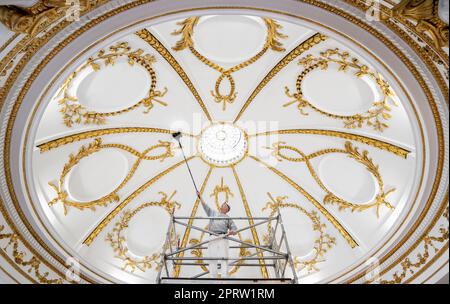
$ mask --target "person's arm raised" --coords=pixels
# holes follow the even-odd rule
[[[202,204],[203,208],[208,216],[212,216],[211,215],[213,211],[205,202],[201,196],[200,192],[197,191],[197,195],[200,200],[201,204]]]

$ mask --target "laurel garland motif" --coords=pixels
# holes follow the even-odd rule
[[[392,98],[395,94],[389,85],[379,73],[371,71],[368,66],[361,64],[357,58],[351,58],[349,53],[337,49],[329,49],[320,53],[319,57],[310,54],[300,59],[299,64],[303,66],[304,70],[297,76],[296,89],[295,93],[291,93],[291,91],[286,85],[285,93],[288,97],[293,99],[282,106],[287,107],[293,104],[297,104],[297,107],[301,115],[307,116],[306,108],[310,108],[319,113],[334,119],[338,119],[343,121],[346,128],[362,128],[364,124],[380,132],[389,127],[386,121],[390,119],[392,115],[390,113],[392,109],[389,100],[395,106],[399,105]],[[304,98],[302,86],[304,80],[307,75],[316,69],[327,70],[330,64],[337,64],[339,67],[338,71],[346,72],[351,69],[355,71],[354,74],[358,79],[366,76],[372,79],[381,91],[383,96],[381,100],[373,102],[370,109],[363,113],[352,115],[339,115],[327,112],[314,106],[311,102]]]
[[[130,272],[134,272],[137,269],[143,272],[154,267],[158,271],[161,266],[158,261],[161,257],[161,252],[165,251],[167,244],[163,245],[160,253],[153,253],[142,258],[137,258],[130,253],[127,246],[125,237],[122,233],[129,227],[129,223],[134,216],[145,208],[152,207],[160,207],[167,211],[170,215],[171,214],[182,206],[177,202],[171,200],[176,193],[176,190],[169,196],[163,192],[158,192],[162,197],[160,201],[143,203],[140,206],[133,210],[125,210],[122,214],[120,219],[114,226],[111,232],[107,234],[106,240],[111,246],[115,254],[115,257],[123,261],[122,270],[128,270],[130,267]],[[170,232],[170,242],[175,243],[177,239],[173,228]]]
[[[402,270],[401,272],[394,272],[392,280],[381,280],[381,284],[401,284],[408,274],[414,274],[416,269],[420,269],[428,260],[432,255],[430,252],[431,247],[435,251],[435,255],[439,250],[436,246],[436,243],[441,243],[448,242],[449,238],[449,227],[447,221],[447,226],[441,226],[439,229],[440,235],[427,235],[422,239],[423,245],[423,251],[416,254],[417,261],[412,262],[409,257],[401,262]],[[448,205],[442,216],[449,220],[449,207]]]
[[[326,233],[326,225],[322,223],[316,211],[308,211],[296,203],[285,203],[289,196],[279,196],[275,198],[268,191],[267,195],[269,196],[270,200],[261,211],[270,210],[271,212],[269,216],[272,217],[282,208],[293,208],[307,216],[312,221],[312,229],[317,232],[319,236],[314,242],[314,256],[310,259],[301,261],[299,257],[293,257],[295,269],[299,271],[304,269],[308,274],[319,271],[318,264],[325,261],[324,258],[325,254],[336,244],[335,238]],[[265,245],[269,245],[269,236],[271,229],[271,223],[267,223],[268,232],[264,236]]]
[[[222,103],[222,110],[225,111],[227,104],[232,104],[236,100],[237,94],[235,81],[232,74],[258,61],[268,50],[272,50],[276,52],[284,52],[283,44],[279,40],[288,38],[287,36],[280,32],[282,26],[273,19],[266,18],[262,18],[267,28],[267,34],[265,43],[261,50],[257,54],[245,61],[227,69],[213,62],[204,56],[195,49],[193,38],[194,30],[200,19],[200,17],[191,17],[177,23],[180,27],[178,30],[173,31],[172,35],[180,35],[181,39],[171,48],[175,51],[181,51],[188,48],[194,56],[203,63],[213,69],[221,73],[216,81],[214,89],[210,92],[216,103]],[[220,89],[221,85],[224,80],[228,81],[230,88],[228,93],[222,93]]]
[[[70,206],[81,210],[88,209],[95,211],[96,207],[109,205],[107,204],[117,202],[121,199],[119,198],[118,191],[124,187],[133,176],[143,159],[144,160],[160,160],[161,163],[166,159],[174,156],[174,146],[171,142],[159,141],[159,143],[148,148],[142,153],[126,145],[120,144],[103,144],[101,138],[96,138],[93,142],[86,146],[82,146],[76,155],[70,154],[69,156],[69,160],[64,166],[57,184],[49,181],[49,186],[55,190],[57,197],[52,200],[48,203],[51,206],[59,202],[63,203],[64,213],[66,216]],[[106,148],[113,148],[122,150],[136,156],[137,158],[129,172],[119,186],[110,193],[96,200],[85,202],[81,202],[70,200],[68,192],[64,190],[65,178],[74,167],[83,159]],[[162,153],[155,155],[147,155],[151,152],[158,149],[164,149]]]
[[[193,37],[194,29],[200,19],[200,17],[196,16],[195,17],[191,17],[177,23],[180,27],[180,29],[172,31],[172,35],[181,35],[181,39],[175,43],[175,46],[171,48],[176,51],[181,51],[187,48],[193,47],[194,46]]]
[[[165,87],[162,91],[156,90],[157,80],[156,73],[152,66],[156,61],[155,55],[145,54],[142,49],[132,50],[127,42],[121,42],[113,46],[109,47],[109,51],[100,50],[95,57],[88,58],[87,62],[73,72],[63,84],[56,94],[57,102],[61,107],[60,111],[63,116],[63,122],[67,127],[71,127],[75,124],[94,124],[98,125],[105,124],[107,117],[116,116],[136,109],[142,105],[145,109],[144,114],[149,113],[153,108],[155,102],[167,107],[167,103],[158,98],[164,97],[168,90]],[[147,96],[133,105],[127,108],[112,112],[103,112],[101,113],[89,110],[81,104],[76,96],[70,95],[69,91],[72,86],[73,82],[78,76],[81,71],[91,67],[94,72],[98,71],[104,66],[113,66],[120,57],[127,58],[129,66],[137,64],[141,65],[147,71],[150,76],[151,80],[150,88]]]
[[[379,166],[374,164],[372,159],[368,155],[368,151],[364,150],[361,154],[357,147],[353,147],[352,143],[348,141],[345,144],[345,149],[324,149],[307,155],[295,147],[289,146],[284,142],[277,142],[272,145],[272,147],[266,147],[267,149],[272,150],[272,156],[276,157],[279,161],[287,160],[293,162],[305,162],[309,172],[321,189],[327,192],[322,202],[325,204],[335,204],[339,206],[339,211],[348,209],[352,212],[361,212],[372,208],[376,208],[376,214],[378,218],[379,216],[380,207],[385,206],[390,209],[394,209],[394,206],[386,200],[387,196],[396,190],[395,188],[385,190],[384,182],[379,171]],[[362,164],[374,176],[377,181],[379,191],[375,198],[372,202],[365,204],[352,203],[340,198],[329,190],[323,183],[318,176],[311,163],[310,160],[316,157],[333,153],[342,153]],[[298,154],[302,157],[290,157],[285,155],[280,151],[287,150]]]
[[[25,260],[27,254],[19,249],[19,239],[17,234],[13,233],[4,233],[5,226],[0,225],[0,240],[9,240],[5,247],[0,248],[6,251],[11,247],[12,249],[12,257],[14,258],[14,262],[18,265],[28,268],[27,271],[29,273],[34,273],[34,275],[37,279],[39,283],[44,284],[62,284],[63,282],[61,278],[55,279],[49,279],[49,272],[42,273],[40,268],[41,266],[41,261],[33,255],[29,260]]]

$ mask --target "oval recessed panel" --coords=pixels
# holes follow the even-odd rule
[[[317,233],[314,232],[312,228],[312,221],[304,214],[292,208],[285,208],[282,213],[283,219],[283,223],[285,227],[288,238],[289,245],[291,250],[294,255],[300,257],[304,257],[310,255],[313,250],[315,241],[317,237]]]
[[[80,104],[91,110],[99,112],[108,112],[126,108],[135,104],[147,96],[150,88],[151,79],[148,73],[144,68],[137,64],[130,66],[125,58],[119,58],[115,64],[106,66],[102,65],[101,69],[95,72],[89,68],[90,72],[81,79],[76,90],[76,95]]]
[[[144,209],[133,217],[130,221],[125,236],[126,237],[127,247],[131,253],[137,256],[145,256],[160,252],[165,241],[165,240],[170,218],[167,212],[163,208],[155,206],[156,207],[151,206]]]
[[[376,181],[366,167],[354,160],[343,154],[338,154],[334,155],[328,155],[322,159],[319,165],[319,176],[325,186],[332,192],[339,197],[348,201],[356,203],[365,203],[370,201],[375,197],[377,190]]]
[[[127,159],[120,151],[107,149],[109,150],[102,150],[87,157],[82,159],[70,172],[66,180],[68,192],[72,198],[78,201],[91,201],[102,197],[108,194],[118,187],[127,175],[128,167],[128,163]]]
[[[208,58],[216,61],[225,62],[237,62],[245,60],[252,57],[262,49],[264,45],[266,37],[266,30],[265,26],[260,18],[249,17],[245,16],[214,16],[201,19],[195,29],[194,36],[194,41],[196,49],[202,54]]]
[[[366,77],[358,78],[350,71],[346,72],[338,71],[338,68],[331,64],[327,70],[314,70],[304,77],[302,86],[303,94],[305,99],[318,108],[324,111],[340,115],[352,115],[365,112],[371,107],[376,98],[379,98],[376,86]]]

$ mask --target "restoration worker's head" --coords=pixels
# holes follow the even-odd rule
[[[220,212],[223,214],[225,214],[229,212],[231,208],[229,207],[231,206],[229,206],[227,201],[225,201],[220,207]]]

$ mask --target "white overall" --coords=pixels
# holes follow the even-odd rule
[[[212,235],[210,238],[215,240],[209,242],[208,249],[208,257],[218,257],[229,258],[229,243],[227,239],[221,238],[215,239],[218,237]],[[220,264],[220,278],[228,278],[228,260],[208,260],[209,264],[209,270],[211,278],[219,278],[219,271],[218,267]]]

